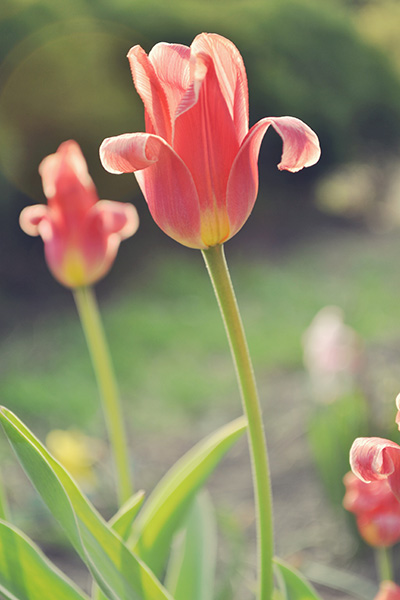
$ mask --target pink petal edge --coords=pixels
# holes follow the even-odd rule
[[[287,170],[294,172],[313,165],[319,160],[321,152],[318,138],[314,131],[299,119],[292,117],[268,117],[261,120],[252,127],[243,141],[232,167],[227,185],[227,209],[231,226],[230,238],[237,233],[246,221],[252,210],[258,193],[258,158],[262,140],[270,125],[275,129],[282,139],[283,145],[281,161],[277,167],[281,170]]]

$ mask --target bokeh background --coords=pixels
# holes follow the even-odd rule
[[[51,429],[77,428],[86,434],[104,440],[104,426],[90,363],[70,293],[53,281],[44,263],[42,241],[25,236],[18,227],[18,214],[25,205],[44,201],[37,169],[40,161],[66,139],[78,140],[101,198],[134,202],[142,221],[137,235],[123,244],[112,272],[97,288],[126,410],[135,473],[140,487],[150,488],[186,447],[241,410],[224,333],[200,253],[179,246],[164,235],[152,221],[133,176],[111,176],[101,168],[97,150],[104,137],[143,130],[143,108],[132,83],[126,55],[130,47],[139,43],[147,52],[158,40],[188,44],[201,31],[217,32],[233,40],[244,57],[249,80],[250,124],[265,116],[293,115],[306,121],[319,135],[323,154],[318,165],[294,175],[276,170],[282,146],[278,135],[269,130],[260,155],[260,194],[249,223],[226,247],[260,386],[272,456],[279,552],[362,573],[371,556],[359,544],[340,506],[348,448],[353,434],[385,434],[396,439],[394,398],[400,388],[400,278],[398,262],[400,243],[400,3],[396,0],[112,0],[65,0],[1,0],[0,17],[0,402],[14,411],[44,438]],[[329,304],[339,306],[362,342],[364,358],[348,400],[321,409],[303,364],[302,335],[318,311]],[[244,444],[227,459],[227,475],[213,482],[216,503],[225,515],[224,527],[242,548],[253,536],[253,518],[246,449]],[[34,493],[25,492],[25,483],[4,443],[0,450],[16,518],[46,546],[60,540]],[[100,453],[98,478],[103,492],[92,490],[95,499],[111,512],[113,503],[106,447]],[[339,466],[331,464],[339,433],[352,422],[341,444]],[[316,461],[326,437],[327,422],[337,437],[325,446],[326,461]],[[251,542],[237,573],[252,565]]]

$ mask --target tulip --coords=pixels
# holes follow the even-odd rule
[[[350,463],[353,473],[360,479],[365,482],[372,482],[386,480],[396,498],[400,501],[400,446],[390,440],[374,437],[368,438],[358,438],[354,441],[350,451]]]
[[[44,242],[46,260],[53,275],[59,282],[68,287],[75,288],[91,284],[103,277],[111,267],[118,250],[120,241],[134,234],[138,226],[137,210],[129,204],[104,200],[99,201],[95,187],[88,171],[86,163],[79,146],[75,141],[70,140],[61,144],[56,153],[48,156],[40,163],[39,170],[42,180],[44,193],[48,200],[48,206],[42,204],[26,207],[20,215],[20,225],[27,234],[34,236],[40,235]]]
[[[146,133],[131,133],[105,139],[100,148],[100,158],[105,169],[112,173],[134,173],[155,221],[166,234],[186,246],[203,250],[221,244],[235,235],[242,227],[251,213],[258,192],[258,154],[263,137],[270,124],[283,139],[283,153],[278,168],[294,172],[316,163],[321,155],[317,135],[301,120],[291,117],[271,117],[262,119],[249,130],[247,77],[242,57],[232,42],[218,35],[203,33],[196,37],[190,47],[177,44],[158,43],[147,56],[141,46],[134,46],[128,53],[134,84],[144,104],[145,110]]]
[[[391,581],[383,581],[380,586],[379,593],[375,596],[374,600],[400,600],[400,587]]]
[[[381,479],[368,483],[361,480],[350,471],[343,479],[346,489],[346,493],[343,500],[344,508],[355,514],[359,533],[369,545],[376,547],[385,547],[392,546],[400,540],[400,504],[391,489],[386,479]]]

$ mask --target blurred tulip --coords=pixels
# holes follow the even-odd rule
[[[365,482],[372,482],[386,480],[395,496],[400,502],[400,446],[390,440],[374,437],[367,438],[358,438],[354,441],[350,451],[350,465],[353,472],[358,478]]]
[[[40,235],[44,241],[46,258],[49,268],[56,279],[65,286],[74,288],[94,283],[105,275],[111,267],[117,253],[120,242],[134,234],[138,226],[137,210],[129,204],[104,200],[99,201],[95,187],[87,169],[86,163],[78,144],[71,140],[61,144],[56,153],[48,156],[41,163],[39,169],[43,184],[44,193],[48,200],[48,205],[38,205],[26,207],[20,215],[20,227],[28,234],[34,236]]]
[[[383,581],[380,586],[379,593],[375,596],[374,600],[400,600],[400,587],[391,581]]]
[[[350,471],[343,479],[346,489],[346,493],[343,500],[344,508],[355,514],[359,533],[369,545],[376,547],[392,546],[400,540],[400,504],[391,489],[386,479],[382,479],[367,483],[361,480]]]
[[[338,306],[326,306],[318,312],[303,335],[303,359],[312,381],[316,389],[316,395],[317,399],[333,400],[342,395],[355,384],[355,378],[360,368],[362,360],[362,346],[360,338],[354,330],[344,323],[343,311]]]
[[[242,227],[251,213],[258,192],[258,172],[257,163],[260,146],[264,135],[271,124],[283,140],[283,154],[278,168],[295,172],[316,163],[321,155],[317,135],[300,120],[292,117],[270,117],[261,120],[249,130],[247,77],[242,58],[234,44],[219,35],[203,33],[197,36],[190,47],[177,44],[158,43],[147,55],[139,45],[129,50],[128,57],[135,86],[145,106],[146,133],[126,134],[104,140],[100,149],[100,157],[105,169],[112,173],[129,173],[134,172],[155,221],[166,234],[187,247],[203,249],[220,244],[234,236]]]

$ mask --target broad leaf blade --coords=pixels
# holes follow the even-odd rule
[[[89,600],[87,596],[81,590],[50,562],[37,546],[15,527],[3,521],[0,521],[0,593],[8,600]]]
[[[274,558],[274,568],[278,583],[279,590],[285,600],[322,600],[321,598],[313,588],[300,573],[279,559]]]
[[[203,490],[196,496],[185,520],[185,528],[178,533],[174,541],[165,584],[175,600],[210,600],[214,595],[214,581],[216,561],[217,537],[215,514],[209,495]]]
[[[131,529],[133,520],[134,520],[143,503],[145,495],[143,491],[139,491],[131,497],[108,522],[114,531],[125,541],[129,536]],[[107,600],[103,593],[95,583],[92,589],[92,600]]]
[[[139,491],[131,497],[118,511],[110,520],[109,524],[112,528],[125,542],[129,537],[133,522],[142,506],[145,496],[144,491]]]
[[[130,551],[84,496],[66,471],[50,454],[46,449],[12,412],[2,407],[0,411],[0,420],[8,438],[26,472],[53,514],[61,524],[81,558],[85,561],[99,586],[110,600],[172,600],[170,596],[147,566],[134,555]]]
[[[156,575],[160,576],[165,566],[173,536],[179,527],[191,503],[197,492],[228,450],[246,430],[247,422],[245,418],[241,417],[216,431],[195,446],[174,465],[156,487],[148,499],[133,525],[132,533],[128,544],[134,551],[153,571]]]

